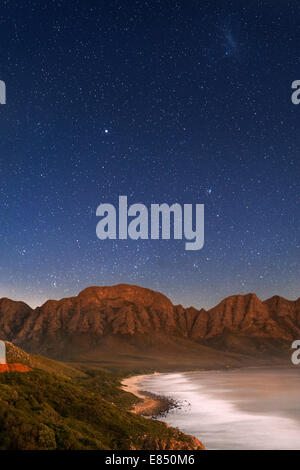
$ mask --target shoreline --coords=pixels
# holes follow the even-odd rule
[[[142,390],[138,383],[143,377],[173,373],[174,372],[154,372],[146,374],[139,374],[132,376],[125,377],[121,382],[121,390],[133,394],[142,401],[135,404],[129,411],[147,418],[159,419],[159,417],[166,415],[171,409],[180,408],[181,404],[172,398],[165,395],[160,395],[149,392],[145,390]],[[245,369],[256,370],[265,369],[265,366],[249,366],[247,367],[233,367],[229,369],[208,369],[190,370],[189,373],[197,373],[200,371],[204,372],[210,370],[217,372],[231,371],[236,370]],[[286,367],[278,366],[277,369],[286,369]],[[186,372],[185,370],[180,372]]]
[[[122,382],[122,390],[133,394],[142,400],[131,411],[148,418],[163,419],[164,424],[169,427],[178,429],[186,435],[191,435],[205,443],[205,447],[209,449],[233,449],[246,450],[254,448],[258,450],[272,449],[277,450],[283,448],[287,450],[299,448],[299,422],[283,408],[279,413],[274,406],[269,409],[266,404],[269,398],[269,391],[266,396],[264,387],[259,388],[251,382],[251,375],[249,375],[248,382],[243,380],[250,373],[260,381],[263,376],[266,383],[281,384],[280,379],[283,372],[287,374],[281,377],[289,377],[295,368],[285,368],[279,367],[275,369],[258,367],[243,368],[241,389],[231,376],[226,379],[226,371],[214,370],[217,374],[213,374],[213,391],[218,390],[219,378],[218,372],[222,372],[221,381],[225,379],[230,391],[239,393],[230,395],[214,393],[207,393],[211,386],[208,379],[208,389],[204,387],[202,397],[200,388],[200,397],[201,407],[197,409],[198,397],[193,401],[193,396],[189,396],[189,387],[183,387],[180,395],[174,395],[176,399],[175,407],[180,409],[185,400],[190,406],[190,410],[186,416],[179,413],[176,419],[177,413],[163,416],[170,408],[167,404],[157,413],[157,407],[162,405],[160,393],[172,393],[172,382],[166,382],[161,378],[162,386],[153,387],[149,385],[151,393],[144,391],[143,387],[147,388],[148,381],[143,379],[166,373],[146,374],[137,375],[125,378]],[[240,397],[245,398],[244,391],[249,389],[249,382],[258,394],[259,402],[262,406],[258,407],[250,392],[246,395],[248,406],[240,406]],[[222,440],[216,438],[216,430],[220,425],[224,427]],[[247,423],[249,435],[245,437],[244,428],[239,423]],[[265,429],[264,440],[265,444],[261,442],[260,427]],[[283,439],[280,433],[282,428],[286,431],[288,438]],[[236,431],[231,425],[233,421],[238,423]],[[190,371],[192,383],[194,374],[200,371]],[[198,426],[197,422],[201,423],[203,416],[206,424]],[[206,376],[198,378],[198,382],[205,381]],[[269,399],[273,399],[278,401],[278,395]],[[235,369],[230,372],[240,372]],[[295,393],[290,396],[293,399]],[[149,384],[153,384],[150,379]],[[223,390],[227,390],[226,385]]]
[[[125,378],[121,382],[121,389],[126,392],[130,393],[134,395],[142,401],[135,404],[130,412],[149,418],[155,419],[167,412],[172,408],[175,408],[177,405],[176,401],[166,396],[162,396],[158,395],[142,390],[138,384],[139,381],[144,377],[152,375],[162,375],[156,372],[151,374],[145,374],[137,375]]]
[[[157,420],[171,409],[180,406],[178,402],[171,398],[166,396],[157,395],[140,389],[138,382],[144,377],[155,375],[161,375],[162,373],[155,372],[150,374],[141,374],[124,378],[121,382],[121,390],[134,395],[138,398],[142,400],[140,403],[136,403],[129,412],[137,414],[145,418]],[[204,444],[197,438],[193,435],[174,427],[172,428],[166,421],[160,421],[166,428],[170,428],[179,432],[189,440],[189,447],[171,447],[175,450],[205,450]],[[169,448],[165,447],[162,449],[166,450]]]
[[[170,397],[163,395],[158,395],[141,389],[137,383],[144,377],[173,373],[174,372],[154,372],[146,374],[139,374],[132,376],[125,377],[121,382],[121,390],[133,394],[142,401],[135,404],[129,411],[133,413],[138,414],[147,418],[159,419],[159,417],[166,414],[171,409],[180,407],[180,404]],[[239,369],[239,367],[235,368],[226,369],[211,369],[217,371]],[[207,370],[202,368],[198,370],[194,369],[188,372],[197,372]],[[187,371],[176,371],[179,373]],[[261,368],[255,366],[252,368]]]

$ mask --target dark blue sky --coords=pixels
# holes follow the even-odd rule
[[[137,284],[164,292],[176,303],[209,307],[228,295],[253,291],[263,298],[277,294],[293,299],[299,297],[299,247],[300,107],[291,104],[291,82],[300,78],[300,8],[297,1],[103,1],[47,1],[3,2],[0,14],[0,77],[7,85],[7,104],[0,107],[0,295],[24,300],[35,306],[48,299],[72,295],[89,285],[108,285],[122,282]],[[100,241],[96,236],[96,208],[102,201],[117,204],[119,195],[127,195],[130,203],[205,203],[205,245],[201,251],[185,251],[183,241]]]

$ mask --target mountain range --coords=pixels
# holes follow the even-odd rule
[[[49,300],[41,306],[33,309],[24,303],[4,298],[0,299],[0,339],[8,340],[20,346],[29,352],[41,354],[64,361],[92,361],[110,363],[123,363],[143,365],[158,365],[189,367],[201,366],[210,367],[253,363],[253,359],[258,363],[271,360],[279,361],[287,359],[292,341],[300,337],[300,299],[291,301],[278,296],[262,301],[254,294],[234,295],[226,298],[210,310],[187,308],[173,304],[165,295],[142,287],[122,284],[109,287],[88,287],[76,296],[59,300]]]

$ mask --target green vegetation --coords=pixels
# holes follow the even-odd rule
[[[119,389],[121,374],[100,370],[79,371],[69,366],[45,359],[30,356],[31,364],[35,363],[44,369],[36,368],[31,372],[23,373],[13,372],[0,374],[0,449],[152,449],[171,448],[175,441],[180,443],[180,448],[191,448],[191,438],[174,429],[166,427],[163,423],[132,414],[128,410],[137,399],[129,393]]]

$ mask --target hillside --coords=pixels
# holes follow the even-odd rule
[[[9,358],[23,360],[33,368],[30,372],[23,373],[17,372],[0,373],[0,450],[46,449],[50,450],[103,449],[202,449],[202,445],[197,439],[186,435],[158,421],[153,421],[133,414],[128,411],[137,399],[132,395],[121,390],[120,385],[121,375],[99,370],[78,370],[51,360],[51,372],[48,359],[32,357],[13,345],[7,344]]]
[[[110,287],[90,287],[81,292],[78,296],[59,300],[50,300],[34,310],[22,303],[0,298],[0,338],[8,339],[32,352],[67,361],[128,362],[129,366],[139,361],[148,366],[159,367],[163,365],[170,366],[180,363],[182,367],[196,366],[209,367],[244,364],[254,357],[257,361],[274,360],[287,356],[291,342],[300,335],[300,299],[293,302],[276,296],[263,302],[254,294],[232,296],[225,299],[212,309],[208,310],[174,306],[168,298],[160,293],[136,286],[119,285]]]

